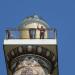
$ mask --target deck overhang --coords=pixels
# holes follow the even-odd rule
[[[57,40],[55,39],[5,39],[4,41],[4,45],[13,45],[11,44],[15,45],[13,44],[17,45],[15,44],[20,45],[26,45],[30,44],[35,45],[47,45],[45,44],[49,45],[47,44],[56,45],[57,44]]]

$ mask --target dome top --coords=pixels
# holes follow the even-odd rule
[[[48,28],[48,25],[45,20],[37,15],[32,15],[34,16],[30,16],[24,19],[21,24],[21,29],[23,24],[24,25],[25,25],[36,22],[40,23],[44,25]]]

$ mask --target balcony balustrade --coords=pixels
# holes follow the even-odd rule
[[[36,28],[25,28],[23,29],[9,29],[5,30],[5,39],[56,39],[56,29],[53,28],[49,29],[45,29],[45,30],[42,34],[44,35],[41,35],[41,31]]]

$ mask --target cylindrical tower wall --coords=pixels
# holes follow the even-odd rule
[[[26,25],[23,25],[23,30],[21,31],[21,35],[20,36],[22,39],[27,38],[29,39],[30,38],[29,33],[29,29],[33,29],[32,28],[36,30],[35,38],[39,39],[40,37],[40,30],[37,29],[37,25],[40,29],[42,25],[45,30],[44,37],[44,38],[48,38],[48,32],[46,26],[40,23],[36,22],[33,23],[30,23]],[[25,30],[24,31],[24,29],[25,29]]]

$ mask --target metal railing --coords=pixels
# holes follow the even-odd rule
[[[56,39],[57,36],[56,36],[56,29],[53,28],[50,28],[50,29],[44,29],[43,33],[42,33],[42,36],[41,36],[41,32],[42,30],[39,30],[37,28],[24,28],[24,29],[7,29],[5,30],[5,39]],[[36,37],[38,35],[38,37]],[[21,34],[23,34],[21,35]],[[22,36],[24,36],[22,37]],[[24,34],[24,35],[23,35]],[[28,37],[27,37],[28,36]]]

